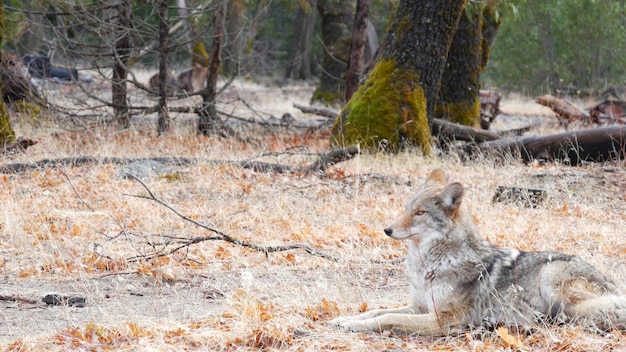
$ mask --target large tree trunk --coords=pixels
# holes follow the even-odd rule
[[[116,10],[116,36],[113,51],[114,58],[112,84],[112,103],[114,111],[114,119],[119,128],[125,129],[130,126],[130,120],[129,109],[127,101],[127,69],[131,51],[130,33],[132,26],[131,17],[132,9],[130,0],[124,0],[117,5]]]
[[[351,42],[354,17],[355,0],[346,0],[342,1],[330,0],[318,0],[317,4],[319,14],[321,18],[322,41],[324,46],[324,55],[322,65],[322,74],[320,78],[320,82],[312,98],[312,103],[319,102],[333,106],[343,105],[345,93],[346,74],[347,64],[349,60]]]
[[[369,0],[357,0],[352,43],[350,53],[350,59],[347,72],[346,91],[345,98],[348,102],[358,87],[364,62],[364,58],[367,23],[367,14],[369,10]]]
[[[11,126],[9,118],[5,108],[4,101],[2,93],[2,86],[0,83],[0,149],[7,145],[15,141],[15,133]],[[4,42],[4,13],[3,0],[0,0],[0,43]],[[0,63],[3,59],[2,56],[2,52],[0,49]]]
[[[452,42],[441,81],[441,85],[436,110],[436,117],[469,126],[479,127],[480,119],[480,102],[479,95],[480,85],[479,81],[481,70],[482,12],[478,5],[472,5],[470,9],[466,8],[461,16],[455,33]]]
[[[315,24],[315,14],[316,0],[310,0],[300,6],[293,25],[294,29],[294,34],[290,45],[289,56],[285,73],[285,79],[295,79],[308,80],[312,78],[311,68],[312,46],[312,41]]]
[[[377,62],[367,80],[354,95],[336,119],[331,136],[333,144],[344,145],[353,145],[358,144],[376,149],[383,147],[389,150],[397,150],[408,144],[418,145],[425,153],[430,153],[430,132],[439,85],[450,44],[464,5],[464,0],[433,0],[423,1],[401,0],[394,21],[389,27]]]
[[[225,15],[227,0],[219,0],[216,5],[216,10],[214,15],[215,21],[215,31],[212,43],[212,55],[205,89],[203,89],[201,94],[203,101],[198,124],[199,132],[205,135],[209,135],[216,130],[219,119],[217,115],[217,111],[215,106],[215,102],[217,94],[217,80],[222,41],[224,33]]]

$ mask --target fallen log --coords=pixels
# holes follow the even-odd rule
[[[582,130],[543,136],[532,136],[517,138],[508,138],[478,143],[469,144],[459,147],[463,153],[471,158],[477,154],[490,155],[503,158],[510,157],[520,158],[527,163],[534,160],[559,161],[573,165],[577,165],[584,161],[595,162],[600,162],[615,159],[624,159],[626,154],[626,126],[610,126],[593,129]]]
[[[16,141],[12,143],[0,148],[0,155],[5,154],[14,154],[18,152],[24,152],[30,145],[31,147],[39,142],[33,140],[22,137],[18,137]]]

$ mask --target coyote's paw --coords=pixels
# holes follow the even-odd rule
[[[365,320],[354,319],[354,317],[341,317],[334,319],[329,322],[333,327],[340,328],[348,332],[359,332],[370,331],[367,324]]]

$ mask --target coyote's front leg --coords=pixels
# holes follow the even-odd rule
[[[416,314],[420,311],[411,306],[407,306],[405,307],[389,309],[377,309],[368,311],[364,313],[353,316],[339,317],[332,320],[330,322],[331,325],[337,327],[341,327],[348,331],[352,331],[373,330],[371,329],[365,329],[355,330],[348,327],[346,323],[353,321],[362,321],[380,316],[386,314]]]
[[[368,316],[368,313],[350,318],[337,318],[330,323],[347,331],[357,332],[366,331],[381,332],[387,330],[409,334],[417,334],[425,336],[440,336],[447,335],[454,332],[463,331],[451,321],[439,318],[433,313],[419,314],[405,313],[406,309],[399,309],[394,312],[383,312],[386,310],[381,310],[373,311],[372,313],[381,315]]]
[[[423,313],[422,309],[415,308],[414,306],[408,306],[406,307],[391,309],[379,309],[370,311],[351,317],[342,317],[332,320],[330,324],[351,332],[368,331],[381,332],[385,330],[390,330],[397,331],[409,334],[416,333],[421,335],[436,336],[445,335],[457,330],[454,325],[446,319],[442,320],[433,314],[427,313]]]

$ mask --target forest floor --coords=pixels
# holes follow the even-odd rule
[[[618,161],[570,166],[551,163],[526,165],[513,159],[497,163],[485,158],[464,163],[455,155],[423,156],[411,149],[397,154],[365,153],[313,175],[261,172],[211,160],[253,160],[301,167],[316,160],[317,154],[330,151],[328,132],[284,127],[249,127],[234,123],[242,138],[206,137],[195,134],[193,120],[174,115],[173,133],[158,137],[153,119],[135,119],[133,130],[119,132],[94,127],[87,129],[60,127],[58,122],[13,120],[17,134],[39,141],[22,154],[0,157],[0,165],[82,156],[136,158],[171,157],[198,158],[198,163],[167,166],[167,172],[141,177],[144,183],[163,204],[145,198],[149,194],[139,181],[120,177],[124,165],[103,162],[80,166],[57,164],[0,176],[0,296],[19,299],[0,301],[0,348],[15,351],[116,350],[198,350],[229,351],[260,350],[335,351],[518,350],[551,351],[626,350],[626,335],[618,331],[594,333],[577,326],[531,326],[524,335],[508,329],[495,331],[475,330],[461,335],[437,338],[371,333],[346,333],[330,326],[328,320],[368,309],[403,306],[408,303],[408,289],[402,261],[406,246],[381,232],[401,214],[407,201],[433,168],[445,168],[451,180],[461,182],[467,189],[465,201],[470,207],[479,231],[494,244],[529,250],[554,250],[582,256],[623,287],[626,282],[626,163]],[[236,84],[225,93],[217,109],[240,117],[269,119],[289,112],[299,121],[321,119],[295,110],[292,103],[307,105],[313,86],[293,85],[272,88],[252,84]],[[504,129],[532,122],[532,133],[548,133],[560,129],[550,112],[524,98],[506,98],[501,108],[508,116],[497,117],[494,127]],[[491,202],[498,185],[543,188],[548,198],[538,207]],[[220,236],[188,220],[203,224],[235,238],[261,246],[303,243],[337,259],[333,260],[298,249],[267,253],[215,238]],[[85,297],[85,306],[47,306],[40,298],[51,293]],[[180,240],[213,236],[150,260],[151,255],[173,251]],[[168,208],[176,209],[186,220]]]

